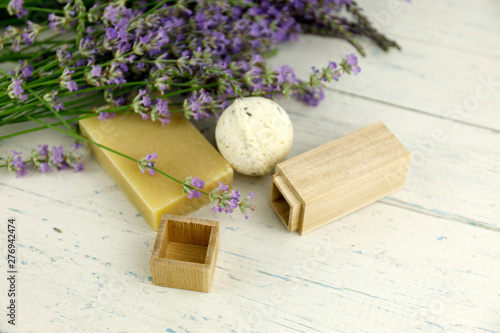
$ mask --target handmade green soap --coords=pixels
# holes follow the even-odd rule
[[[219,181],[232,186],[233,170],[225,160],[195,127],[181,114],[174,113],[171,117],[171,122],[162,127],[159,121],[144,120],[138,115],[123,114],[102,122],[95,117],[84,119],[79,122],[82,134],[87,138],[137,159],[144,157],[149,153],[156,152],[159,156],[156,160],[155,167],[184,182],[187,176],[198,177],[206,182],[204,189],[208,192],[217,187]],[[173,181],[158,173],[152,176],[139,170],[137,163],[94,145],[88,145],[91,151],[100,164],[118,185],[154,230],[158,229],[162,214],[186,215],[209,203],[208,197],[204,195],[198,199],[190,199],[182,193],[182,185]]]

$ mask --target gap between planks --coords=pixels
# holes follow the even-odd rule
[[[386,197],[378,201],[379,202],[391,206],[409,210],[415,212],[426,215],[441,218],[447,220],[477,227],[496,232],[500,232],[500,228],[493,226],[488,225],[488,223],[468,218],[463,216],[430,209],[411,203],[402,201],[395,198],[390,197]]]

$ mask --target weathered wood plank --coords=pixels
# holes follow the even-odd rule
[[[15,211],[2,208],[2,215],[15,215],[19,222],[20,289],[24,290],[19,318],[31,318],[19,321],[21,330],[102,331],[163,330],[169,332],[226,331],[251,332],[296,330],[306,332],[336,330],[340,332],[361,331],[457,331],[498,330],[499,287],[500,233],[450,221],[379,203],[359,211],[304,237],[289,233],[275,215],[262,192],[255,198],[259,208],[257,218],[246,221],[240,216],[223,216],[221,228],[221,244],[211,294],[205,294],[154,286],[150,280],[149,260],[156,234],[142,221],[128,221],[115,211],[99,215],[92,211],[75,213],[75,207],[10,188],[6,207],[17,207]],[[113,199],[125,196],[117,191],[110,196],[103,193],[88,194],[86,200],[100,198],[113,209],[120,209]],[[259,178],[253,186],[242,176],[235,179],[243,191],[264,187],[270,177]],[[198,217],[220,218],[207,207],[193,214]],[[24,194],[23,208],[15,199]],[[102,189],[109,188],[104,176]],[[54,232],[56,225],[63,233]]]
[[[411,4],[398,0],[374,1],[362,0],[357,2],[363,7],[365,13],[377,27],[386,34],[396,39],[401,37],[423,41],[432,45],[440,45],[449,48],[498,57],[500,56],[500,24],[498,18],[500,11],[500,2],[493,0],[463,0],[459,1],[449,0],[438,1],[424,0],[413,1]]]
[[[500,131],[500,59],[466,51],[458,50],[401,37],[397,39],[403,47],[403,52],[393,51],[385,53],[372,44],[366,45],[367,57],[359,60],[362,71],[357,77],[347,76],[341,78],[341,82],[329,85],[334,89],[393,105],[401,106],[419,112],[427,113]],[[281,49],[278,57],[270,59],[270,65],[295,64],[297,76],[307,80],[312,66],[326,66],[330,60],[338,60],[354,50],[346,42],[314,36],[303,36],[300,43],[286,43]]]

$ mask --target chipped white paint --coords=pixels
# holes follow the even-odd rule
[[[325,101],[316,109],[291,101],[279,101],[291,116],[296,136],[290,156],[298,154],[378,120],[383,120],[414,156],[405,189],[304,237],[287,231],[269,205],[270,176],[258,177],[235,176],[235,184],[243,194],[254,191],[258,209],[247,222],[240,216],[215,215],[207,206],[191,216],[221,220],[220,249],[211,292],[206,294],[154,286],[150,280],[149,262],[155,235],[109,178],[89,155],[84,156],[86,173],[76,174],[69,171],[47,175],[31,174],[22,180],[0,172],[0,253],[5,254],[5,218],[12,215],[18,218],[19,292],[19,332],[231,332],[360,332],[500,332],[500,151],[497,113],[500,89],[496,90],[469,117],[457,121],[438,112],[459,103],[474,91],[475,79],[498,64],[498,56],[488,53],[500,49],[500,40],[491,34],[498,26],[498,21],[489,19],[499,2],[461,0],[434,14],[433,9],[445,6],[424,0],[416,1],[392,21],[391,29],[405,48],[403,52],[382,53],[370,45],[366,46],[370,57],[361,60],[362,74],[333,86],[326,93]],[[345,43],[329,40],[316,43],[316,38],[303,38],[296,46],[290,45],[273,62],[290,64],[304,74],[312,66],[322,65],[332,49],[340,50]],[[28,151],[41,143],[70,145],[71,139],[46,131],[0,142],[0,157],[12,149]],[[456,32],[445,46],[435,46],[435,38],[446,38],[445,30],[425,27],[443,27],[446,21],[446,33]],[[472,32],[477,38],[471,47],[455,42]],[[411,7],[425,5],[427,14],[413,17]],[[0,305],[5,304],[6,279],[2,279]],[[0,332],[11,332],[2,313]],[[474,17],[484,14],[485,20],[475,22],[467,19],[469,12]],[[300,58],[311,44],[315,47],[309,58]],[[418,21],[419,25],[411,28],[405,22]],[[497,44],[482,48],[480,41]]]

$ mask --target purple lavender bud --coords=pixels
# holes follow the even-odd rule
[[[7,8],[8,11],[10,15],[13,15],[13,13],[16,13],[17,17],[20,19],[25,16],[27,15],[28,11],[27,9],[23,9],[22,7],[23,3],[23,0],[11,0],[8,5]]]
[[[195,190],[191,190],[193,191],[190,191],[187,197],[190,199],[195,198],[200,198],[201,196],[201,192]]]
[[[22,101],[26,100],[28,96],[25,93],[24,95],[24,90],[21,85],[21,81],[17,79],[11,78],[12,82],[10,86],[9,85],[9,90],[10,88],[13,95],[12,97],[9,92],[9,97],[14,98],[14,97],[19,99]]]
[[[73,167],[75,172],[80,172],[84,170],[84,167],[82,163],[80,162],[81,163],[74,164]]]
[[[224,183],[222,182],[218,182],[218,186],[217,190],[220,191],[227,191],[229,187],[229,185],[224,185]]]
[[[109,21],[113,24],[115,24],[117,22],[118,18],[119,7],[115,7],[115,5],[114,4],[110,4],[105,8],[103,17],[104,19]]]
[[[115,40],[118,36],[118,34],[116,30],[114,28],[110,27],[106,27],[105,30],[105,34],[107,41],[111,42]]]
[[[223,210],[223,208],[218,205],[215,202],[213,205],[212,211],[216,213],[221,213]]]
[[[9,3],[9,7],[10,5],[12,9],[18,10],[22,9],[23,1],[24,0],[11,0]]]
[[[231,192],[231,198],[234,199],[238,200],[240,196],[240,192],[234,189]]]
[[[21,157],[22,151],[18,152],[14,150],[12,150],[11,159],[12,157],[11,163],[14,168],[14,169],[10,171],[15,171],[17,175],[16,177],[20,177],[26,175],[27,173],[27,166],[23,161]]]
[[[151,98],[148,96],[144,96],[141,101],[141,103],[142,103],[144,107],[148,107],[151,106]]]
[[[27,33],[22,33],[21,36],[22,37],[25,44],[27,45],[31,45],[33,44],[33,40],[29,34]]]
[[[116,107],[119,107],[125,105],[126,101],[124,97],[120,97],[112,101],[114,102]],[[114,118],[114,114],[113,112],[113,116]]]
[[[12,78],[13,87],[13,91],[16,96],[18,96],[24,93],[24,89],[23,89],[19,80],[13,79]]]
[[[80,149],[82,145],[80,144],[82,143],[72,143],[70,152],[74,152],[76,150]]]
[[[101,66],[99,65],[92,65],[92,70],[90,72],[93,77],[100,77],[101,75]]]
[[[51,171],[50,164],[45,162],[41,163],[40,162],[39,170],[43,173],[47,173]]]
[[[24,80],[25,79],[31,78],[34,69],[33,68],[31,65],[32,64],[27,64],[22,70],[21,76]]]
[[[331,71],[335,70],[336,68],[337,70],[338,65],[337,67],[337,63],[330,61],[328,65],[328,69]]]
[[[62,103],[63,102],[58,101],[56,102],[54,102],[53,107],[57,112],[60,112],[60,110],[66,110],[66,109]]]
[[[110,118],[108,112],[100,112],[98,116],[96,117],[101,121],[102,121],[106,120]]]
[[[202,180],[197,177],[193,177],[191,180],[191,185],[198,188],[203,189],[205,184],[205,181]]]
[[[150,154],[148,153],[146,156],[146,160],[148,161],[152,161],[150,160],[158,158],[158,155],[154,152]]]
[[[27,166],[26,164],[22,164],[21,166],[16,169],[16,172],[17,176],[15,177],[21,177],[27,175],[28,171],[27,173]]]
[[[156,99],[156,108],[159,114],[164,116],[167,117],[170,115],[168,105],[168,100]]]
[[[48,146],[49,145],[46,144],[42,145],[38,145],[39,149],[38,150],[39,155],[42,156],[47,156],[49,155]]]
[[[264,61],[261,55],[259,54],[255,54],[251,56],[250,64],[254,65],[257,64],[262,64]]]
[[[52,156],[50,156],[50,157],[52,164],[56,165],[61,163],[64,161],[63,152],[63,147],[61,146],[58,147],[54,146],[52,148]]]
[[[23,166],[24,162],[22,160],[21,156],[16,156],[18,157],[13,158],[12,163],[16,168],[19,168]]]
[[[67,89],[71,92],[77,91],[78,89],[78,88],[77,84],[73,81],[67,81],[66,84]]]
[[[358,62],[357,56],[353,54],[355,53],[351,53],[351,54],[346,55],[346,62],[351,66],[356,66]]]

